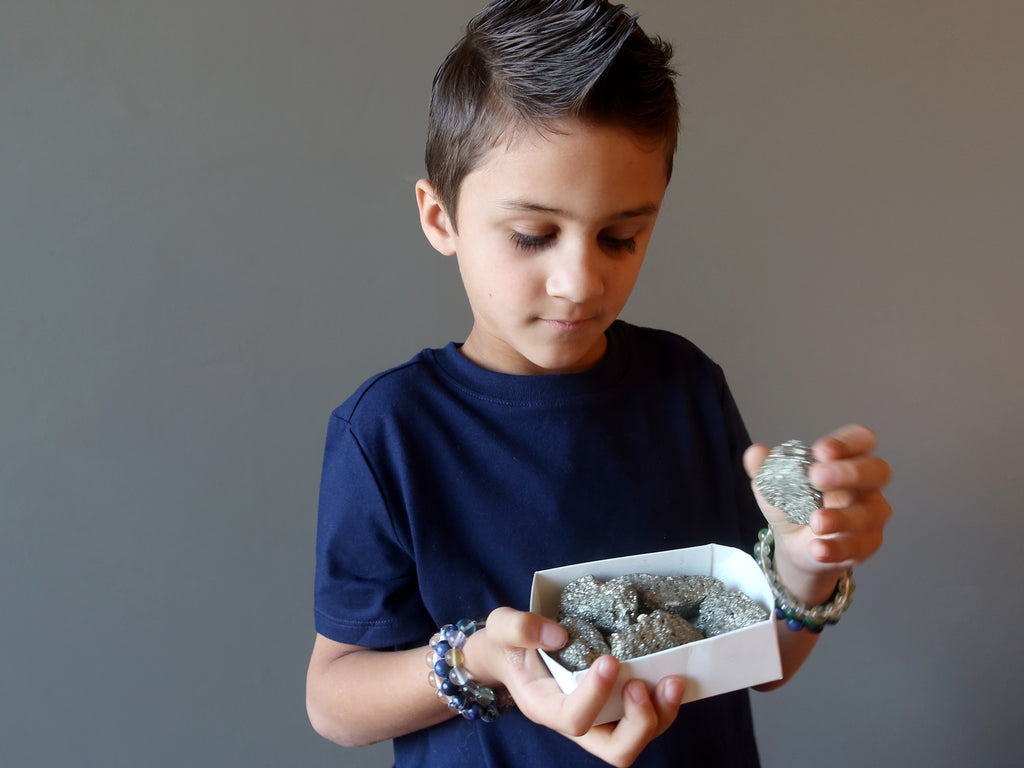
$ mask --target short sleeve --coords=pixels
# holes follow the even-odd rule
[[[741,546],[753,546],[758,530],[766,524],[753,493],[749,479],[744,468],[742,459],[744,451],[752,443],[733,396],[723,374],[721,378],[722,396],[722,410],[730,444],[730,451],[734,458],[735,485],[737,498],[737,509],[739,513],[740,534],[743,539]]]
[[[335,414],[328,424],[318,509],[314,606],[316,628],[319,633],[335,641],[375,648],[400,647],[420,638],[421,627],[430,620],[420,598],[414,560],[409,543],[403,542],[384,499],[379,480],[350,424]]]

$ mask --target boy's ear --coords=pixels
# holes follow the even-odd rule
[[[428,179],[420,179],[415,186],[416,196],[422,230],[430,243],[439,253],[450,256],[456,254],[455,243],[455,233],[448,216],[433,186]]]

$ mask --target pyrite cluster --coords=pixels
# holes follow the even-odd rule
[[[569,641],[565,647],[552,655],[565,667],[574,671],[586,669],[602,654],[611,654],[622,660],[628,660],[741,628],[768,618],[768,611],[740,591],[729,591],[719,579],[706,575],[658,576],[647,574],[631,574],[604,581],[586,575],[565,586],[561,593],[559,621],[568,631]]]
[[[756,487],[768,503],[784,511],[789,522],[804,525],[808,524],[812,513],[823,505],[823,493],[809,482],[808,471],[815,460],[812,447],[798,440],[791,440],[774,447],[766,458],[755,480]]]

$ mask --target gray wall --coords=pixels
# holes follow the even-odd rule
[[[465,337],[469,320],[453,263],[428,249],[415,220],[411,185],[420,173],[425,100],[433,71],[477,0],[392,3],[58,0],[3,0],[0,13],[0,764],[7,766],[386,766],[390,747],[345,751],[316,738],[304,720],[303,676],[312,634],[310,591],[316,491],[326,414],[365,377],[426,347]],[[687,114],[677,174],[642,278],[625,317],[687,334],[723,364],[757,440],[811,437],[850,419],[875,425],[896,474],[889,495],[898,512],[882,554],[859,571],[856,606],[790,687],[754,698],[765,764],[777,767],[827,756],[830,766],[1011,765],[1024,760],[1018,732],[1022,614],[1019,501],[1022,413],[1021,205],[1024,198],[1024,5],[1010,0],[636,2],[648,25],[676,43]]]

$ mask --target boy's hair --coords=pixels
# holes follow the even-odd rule
[[[436,72],[431,96],[426,157],[427,173],[454,228],[456,216],[456,203],[461,182],[502,139],[511,143],[520,129],[556,130],[559,120],[578,119],[595,124],[621,125],[646,141],[664,143],[669,177],[679,129],[679,106],[675,88],[671,46],[659,38],[649,37],[621,5],[612,5],[606,0],[495,0],[469,22],[465,35],[454,47]]]

